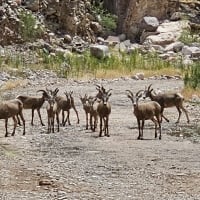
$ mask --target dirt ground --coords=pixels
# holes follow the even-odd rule
[[[122,78],[114,80],[82,81],[73,81],[57,80],[49,86],[53,88],[58,87],[60,96],[65,91],[74,90],[75,103],[79,113],[80,119],[80,124],[76,124],[76,115],[72,109],[70,117],[72,126],[61,127],[60,132],[47,134],[47,126],[42,127],[39,122],[37,114],[35,112],[35,126],[30,126],[31,114],[31,110],[25,110],[24,113],[26,120],[26,135],[22,137],[22,127],[17,127],[15,136],[4,137],[5,133],[4,120],[0,120],[0,200],[62,200],[66,199],[71,200],[92,200],[181,200],[200,200],[200,137],[197,133],[200,114],[200,107],[186,102],[185,106],[188,110],[191,123],[187,125],[185,116],[183,112],[179,126],[175,124],[178,114],[175,108],[170,108],[165,110],[165,114],[170,120],[169,124],[163,120],[162,127],[162,140],[154,139],[154,128],[151,121],[145,121],[144,140],[137,140],[138,133],[136,119],[133,114],[131,102],[126,96],[125,90],[129,89],[135,92],[152,83],[154,88],[159,88],[165,90],[173,90],[180,91],[184,83],[180,80],[142,80],[138,81],[131,79]],[[95,133],[85,129],[85,117],[79,97],[79,94],[96,94],[95,83],[102,83],[105,88],[113,89],[110,101],[112,105],[112,110],[109,123],[110,137],[98,137],[98,129]],[[37,89],[45,89],[46,85],[33,85],[11,91],[9,95],[15,96],[21,94],[28,94],[35,95]],[[42,110],[42,117],[46,124],[46,112],[44,107]],[[10,120],[9,132],[12,128],[12,120]],[[184,137],[189,134],[192,137]]]

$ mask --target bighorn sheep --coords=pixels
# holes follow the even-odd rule
[[[130,90],[125,90],[128,92],[127,97],[132,101],[133,107],[133,112],[137,119],[139,134],[139,135],[137,139],[143,139],[143,132],[145,120],[149,120],[149,119],[153,121],[155,125],[155,138],[157,138],[157,123],[159,127],[160,136],[159,134],[159,139],[161,139],[161,107],[157,102],[153,101],[148,102],[144,103],[138,103],[139,100],[142,96],[141,90],[137,92],[135,96],[134,95]]]
[[[176,122],[177,123],[179,123],[182,112],[181,111],[182,109],[185,114],[187,119],[188,124],[190,122],[189,117],[187,111],[183,106],[184,98],[180,93],[167,93],[159,94],[157,95],[153,93],[153,89],[151,88],[152,84],[150,84],[146,90],[145,88],[144,94],[144,98],[148,97],[153,101],[155,101],[159,103],[161,107],[161,113],[163,118],[168,122],[170,121],[163,115],[164,108],[171,107],[175,106],[177,109],[179,114],[178,119]]]
[[[0,102],[0,119],[5,119],[5,124],[6,132],[5,137],[9,136],[8,135],[7,124],[8,126],[8,118],[11,118],[12,116],[14,123],[14,128],[12,134],[12,136],[14,136],[16,127],[17,127],[17,121],[16,116],[19,115],[23,123],[23,135],[25,135],[25,122],[22,111],[23,109],[23,103],[18,99],[12,99],[14,100],[9,100]]]
[[[17,99],[21,100],[23,104],[23,108],[26,109],[32,109],[32,114],[31,125],[33,125],[34,111],[36,109],[38,113],[39,118],[42,126],[44,126],[44,122],[43,124],[40,112],[40,109],[45,101],[48,97],[48,95],[46,91],[44,90],[39,90],[36,92],[41,92],[43,93],[41,97],[25,96],[21,95],[16,97]],[[18,117],[18,122],[20,125],[20,121]]]
[[[53,132],[54,134],[54,123],[55,117],[56,115],[57,125],[58,126],[57,130],[59,133],[59,118],[58,107],[56,99],[56,96],[59,90],[57,87],[53,92],[51,89],[48,95],[47,102],[47,108],[46,106],[48,121],[48,131],[46,132],[50,133]]]
[[[90,111],[90,107],[88,99],[88,96],[85,94],[83,98],[80,94],[80,99],[83,106],[84,112],[85,110],[86,120],[86,131],[88,128],[88,118]]]
[[[99,92],[100,96],[99,94],[100,101],[97,107],[97,111],[100,119],[100,128],[99,137],[103,136],[102,135],[102,125],[104,122],[104,132],[105,136],[109,137],[110,136],[109,133],[108,124],[109,120],[109,116],[111,112],[111,105],[108,101],[110,96],[111,96],[110,90],[104,92],[100,90],[99,89],[100,94]]]
[[[96,89],[98,92],[96,95],[97,100],[98,99],[101,99],[102,95],[110,92],[112,89],[109,89],[107,92],[106,89],[102,86],[104,85],[99,86],[101,85],[96,85]]]
[[[95,132],[96,127],[97,129],[98,118],[98,114],[97,110],[99,102],[98,104],[97,100],[96,102],[97,98],[92,98],[92,97],[88,99],[89,107],[90,111],[89,109],[90,117],[90,126],[91,130]]]
[[[71,92],[65,92],[65,97],[61,96],[57,96],[56,99],[58,106],[58,111],[59,113],[62,109],[62,124],[64,127],[66,123],[68,120],[68,124],[71,125],[69,117],[70,113],[70,109],[73,108],[76,114],[77,118],[77,122],[79,125],[80,120],[79,118],[78,111],[77,111],[74,103],[74,99],[72,95],[73,93],[73,91],[69,91]],[[65,119],[64,113],[64,111],[67,111],[67,116],[65,120],[64,117]]]

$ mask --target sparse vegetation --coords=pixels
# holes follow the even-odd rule
[[[184,81],[185,85],[194,89],[200,88],[200,62],[198,62],[189,67],[188,68],[185,74]]]
[[[100,23],[103,27],[105,32],[111,32],[116,30],[117,26],[117,16],[108,12],[108,11],[103,8],[103,4],[101,3],[100,2],[98,6],[94,6],[93,9],[95,13],[96,16],[99,16],[100,19],[99,20]]]
[[[32,41],[37,38],[41,36],[43,32],[42,26],[39,24],[36,18],[31,12],[25,11],[21,11],[19,15],[20,22],[19,31],[21,36],[24,41]]]
[[[196,42],[200,42],[200,40],[199,33],[193,32],[189,30],[184,30],[182,33],[180,38],[178,39],[185,44],[189,45],[190,44]]]

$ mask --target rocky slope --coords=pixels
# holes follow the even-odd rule
[[[15,43],[19,43],[23,41],[23,36],[20,31],[22,25],[21,12],[28,12],[35,16],[37,23],[45,27],[45,32],[40,37],[46,38],[52,32],[57,35],[69,34],[72,37],[78,35],[83,39],[90,42],[96,42],[96,37],[102,34],[102,28],[100,20],[94,11],[93,6],[90,0],[72,1],[71,0],[65,1],[59,1],[48,0],[44,1],[30,0],[25,1],[21,0],[7,1],[0,1],[0,45],[6,45]],[[133,40],[141,33],[140,24],[144,16],[151,16],[156,17],[160,20],[166,19],[171,17],[175,11],[182,10],[189,15],[196,22],[198,21],[199,11],[199,2],[186,4],[182,3],[179,5],[178,1],[169,0],[159,1],[152,1],[122,0],[111,0],[113,1],[104,0],[103,2],[104,8],[109,10],[112,13],[118,15],[118,33],[125,33],[129,39]],[[192,10],[192,17],[190,14]]]

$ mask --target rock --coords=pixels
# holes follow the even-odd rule
[[[172,43],[177,41],[180,37],[183,29],[189,28],[188,27],[188,23],[186,22],[180,21],[176,21],[178,22],[165,22],[160,25],[157,29],[158,35],[153,35],[149,36],[145,39],[144,43],[151,44],[155,44],[163,46],[165,46]]]
[[[175,34],[171,32],[167,32],[169,33],[160,33],[162,34],[148,36],[145,40],[144,44],[152,44],[164,46],[172,43],[176,41],[177,40],[177,36],[175,36]]]
[[[146,16],[145,16],[139,26],[142,30],[144,30],[152,32],[156,31],[157,27],[158,29],[159,23],[159,22],[157,18],[156,17]]]
[[[118,37],[121,43],[122,42],[126,40],[126,34],[123,33],[118,36]],[[130,41],[130,40],[129,39],[129,41]]]
[[[200,59],[200,48],[196,47],[194,47],[184,46],[182,50],[183,55],[186,55],[184,56],[188,55],[192,57],[199,57]]]
[[[119,37],[115,36],[107,36],[109,37],[105,40],[105,44],[108,45],[113,46],[120,43],[120,41]]]
[[[98,22],[93,22],[93,20],[90,24],[91,29],[93,30],[95,34],[98,34],[102,32],[103,28],[102,27]]]
[[[90,47],[90,51],[91,55],[97,58],[102,59],[108,57],[109,57],[110,54],[108,46],[104,45],[91,45]]]
[[[176,21],[181,20],[182,16],[183,18],[183,13],[179,12],[175,12],[171,15],[170,20],[172,21]]]
[[[140,73],[136,73],[135,75],[131,76],[132,79],[139,80],[144,80],[144,73],[142,72]]]
[[[67,33],[64,37],[64,38],[63,42],[67,44],[70,44],[72,41],[72,37],[68,34]]]
[[[181,51],[184,45],[182,42],[177,41],[177,42],[172,43],[166,46],[164,50],[167,51],[172,51],[176,52],[176,53]]]

